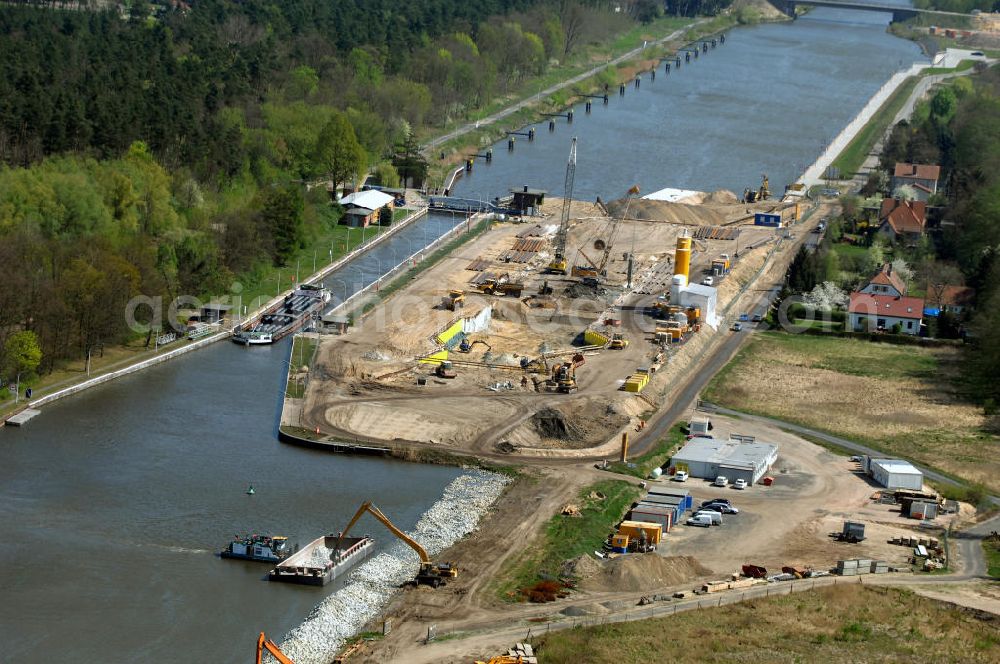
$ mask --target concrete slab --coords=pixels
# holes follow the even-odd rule
[[[21,426],[25,424],[33,418],[42,412],[39,410],[28,408],[12,416],[6,420],[6,425],[17,426]]]

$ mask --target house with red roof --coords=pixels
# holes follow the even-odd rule
[[[848,309],[850,330],[859,331],[891,331],[898,323],[901,334],[919,335],[924,305],[924,300],[920,298],[888,295],[875,295],[859,292],[852,292]]]
[[[891,263],[885,263],[882,268],[857,292],[874,295],[889,295],[897,297],[906,295],[907,289],[905,282],[893,271]]]
[[[882,200],[879,216],[879,232],[892,241],[909,245],[916,244],[924,233],[926,222],[926,203],[922,201],[909,201],[892,198]]]
[[[926,291],[928,298],[928,306],[935,307],[940,311],[946,311],[953,314],[959,315],[971,307],[975,300],[975,289],[971,287],[942,284],[928,284]]]
[[[938,183],[940,176],[940,166],[934,165],[913,164],[900,162],[895,164],[891,187],[894,192],[898,187],[909,185],[915,190],[919,199],[926,202],[931,195],[937,193]]]

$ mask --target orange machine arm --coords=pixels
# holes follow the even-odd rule
[[[337,548],[339,550],[342,540],[365,512],[370,513],[384,525],[397,537],[403,541],[417,552],[422,563],[429,563],[430,561],[428,554],[422,546],[394,525],[377,507],[373,506],[370,501],[366,501],[359,508],[346,527],[341,533],[337,543]]]
[[[256,664],[262,664],[262,655],[264,650],[271,654],[280,664],[294,664],[294,662],[282,653],[279,647],[266,637],[262,631],[258,638],[256,654]]]

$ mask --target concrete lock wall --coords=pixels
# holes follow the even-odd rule
[[[478,332],[482,332],[488,330],[492,319],[492,307],[486,307],[473,317],[461,319],[462,327],[462,332],[466,334],[470,334]]]

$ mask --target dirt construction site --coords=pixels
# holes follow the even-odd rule
[[[681,525],[674,527],[654,552],[601,560],[588,554],[565,563],[561,573],[574,578],[574,588],[548,603],[512,602],[497,594],[494,580],[530,550],[547,520],[558,514],[568,497],[600,480],[617,476],[584,463],[558,469],[538,467],[544,491],[530,488],[523,479],[504,495],[476,533],[453,547],[448,553],[463,564],[463,576],[437,592],[418,588],[405,591],[386,612],[395,626],[392,635],[373,645],[363,661],[403,661],[459,664],[502,651],[531,631],[620,619],[643,606],[667,607],[706,597],[704,588],[733,579],[748,562],[779,573],[782,567],[830,571],[838,560],[862,558],[909,570],[912,549],[890,542],[909,537],[928,537],[926,530],[900,513],[899,506],[881,504],[872,499],[880,490],[852,461],[779,429],[738,419],[712,416],[718,436],[738,432],[778,445],[781,451],[772,471],[776,481],[770,486],[754,485],[742,491],[715,488],[708,481],[692,479],[681,486],[690,490],[695,502],[727,496],[741,513],[723,516],[722,527],[700,528]],[[864,578],[864,583],[900,583],[932,595],[940,586],[920,586],[921,581],[933,578],[906,573]],[[1000,596],[987,587],[977,587],[964,598],[965,604],[986,610],[1000,610]],[[866,539],[859,543],[840,542],[832,537],[847,519],[866,525]],[[964,504],[958,513],[940,516],[935,525],[940,529],[971,522],[975,510]],[[428,643],[425,638],[430,624],[449,639]],[[964,562],[953,547],[951,567],[962,571]],[[679,486],[664,476],[646,486]]]
[[[753,483],[744,490],[712,487],[710,480],[640,479],[606,470],[603,460],[619,458],[622,432],[630,432],[638,455],[665,435],[665,420],[685,422],[696,415],[693,376],[711,376],[728,360],[755,326],[798,247],[816,243],[815,221],[836,211],[836,202],[821,203],[801,222],[780,230],[752,226],[754,210],[773,212],[775,203],[749,205],[721,191],[688,204],[622,200],[605,206],[573,202],[566,248],[567,263],[598,271],[598,278],[551,273],[561,201],[547,199],[539,215],[524,223],[498,223],[459,247],[376,306],[343,335],[322,335],[307,389],[295,411],[300,426],[332,440],[355,441],[398,449],[438,449],[520,467],[523,471],[472,533],[441,554],[457,563],[462,573],[438,590],[423,586],[405,588],[366,630],[378,630],[388,618],[392,633],[357,650],[356,661],[458,662],[485,661],[542,628],[634,618],[637,606],[694,608],[696,599],[737,582],[744,593],[767,591],[768,581],[739,577],[744,564],[779,573],[784,568],[826,575],[840,560],[859,559],[907,572],[871,577],[872,582],[910,584],[921,593],[947,592],[974,607],[1000,612],[1000,595],[984,584],[968,584],[957,594],[908,571],[916,565],[910,540],[930,543],[932,535],[894,506],[875,500],[880,490],[854,462],[778,428],[754,421],[711,415],[717,438],[747,435],[780,448],[767,485]],[[593,537],[592,552],[566,560],[543,576],[558,589],[537,603],[528,587],[510,586],[517,570],[544,546],[556,520],[578,518],[571,505],[587,492],[596,504],[608,499],[591,488],[610,479],[633,485],[637,492],[683,487],[697,506],[707,500],[728,497],[740,512],[721,515],[722,526],[696,527],[677,521],[652,552],[608,555],[603,536],[614,534],[616,521],[609,519],[606,533]],[[695,317],[672,310],[673,332],[662,332],[680,236],[691,237],[689,284],[711,283],[715,300]],[[965,505],[936,518],[933,537],[949,526],[972,523],[975,510]],[[847,520],[865,525],[866,537],[856,544],[835,540]],[[964,549],[951,545],[949,567],[971,578]],[[725,255],[729,264],[722,274],[711,269]],[[632,287],[628,288],[628,255],[632,256]]]
[[[691,284],[709,276],[713,260],[727,255],[728,269],[713,278],[720,313],[760,267],[779,239],[775,229],[753,226],[753,211],[786,207],[772,202],[745,204],[726,192],[716,192],[695,205],[638,200],[609,206],[620,217],[610,217],[603,206],[573,202],[566,248],[569,267],[582,266],[600,275],[590,280],[546,271],[553,258],[552,242],[559,225],[561,199],[546,199],[539,215],[524,223],[500,223],[456,250],[377,307],[345,335],[323,337],[302,409],[301,426],[344,439],[377,444],[412,444],[442,447],[453,451],[535,457],[602,455],[614,449],[622,431],[641,425],[712,337],[728,331],[728,319],[690,320],[674,337],[656,336],[663,321],[653,314],[670,292],[678,234],[692,235]],[[637,392],[623,389],[627,378],[641,372],[649,378]],[[572,388],[564,390],[556,375],[567,364],[573,380]],[[633,256],[631,289],[627,288],[629,255]],[[620,349],[609,342],[621,334]],[[457,306],[450,301],[461,292]]]

